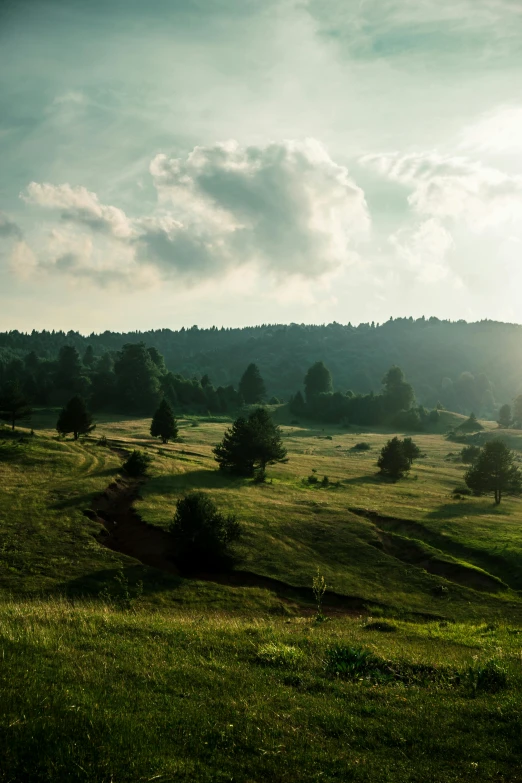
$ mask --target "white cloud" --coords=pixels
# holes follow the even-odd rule
[[[389,179],[412,189],[407,201],[415,212],[423,216],[445,219],[455,224],[464,225],[471,231],[478,233],[510,224],[516,225],[522,218],[522,176],[511,175],[460,156],[445,156],[434,153],[416,153],[405,155],[393,153],[382,155],[364,156],[362,163]]]
[[[453,237],[443,225],[435,219],[431,218],[411,228],[402,228],[390,237],[389,241],[400,259],[404,260],[420,282],[427,283],[437,282],[448,277],[451,272],[447,262],[448,253],[454,248],[454,242]]]
[[[62,210],[61,215],[63,220],[84,224],[93,230],[103,232],[120,239],[129,239],[132,235],[131,224],[124,212],[117,207],[101,204],[96,194],[89,191],[83,186],[74,187],[68,184],[54,185],[47,183],[31,182],[25,192],[21,194],[22,199],[28,203],[46,208]]]
[[[331,274],[357,259],[357,244],[368,232],[370,220],[363,192],[350,177],[346,168],[334,162],[320,142],[309,138],[305,141],[288,141],[260,146],[243,147],[233,141],[195,149],[185,158],[169,158],[161,153],[152,160],[150,170],[158,195],[158,210],[151,215],[132,218],[116,207],[102,204],[97,195],[80,186],[31,183],[21,197],[28,203],[41,207],[60,210],[62,221],[89,227],[92,231],[132,250],[136,264],[153,268],[161,278],[182,277],[188,282],[199,282],[204,278],[222,275],[231,270],[251,266],[275,278],[297,276],[312,279]],[[66,253],[61,263],[53,262],[54,268],[71,274],[86,268],[85,258],[78,264],[77,254]],[[109,272],[110,262],[104,261]]]

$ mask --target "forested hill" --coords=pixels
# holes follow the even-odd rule
[[[446,407],[464,412],[474,410],[485,415],[522,391],[522,326],[490,321],[473,323],[442,321],[435,318],[414,320],[410,318],[390,320],[382,325],[362,324],[357,327],[335,323],[324,325],[267,325],[234,329],[217,328],[201,329],[195,326],[177,331],[166,329],[144,332],[92,334],[86,337],[74,332],[34,332],[26,335],[16,331],[0,334],[0,363],[4,364],[16,357],[22,358],[33,350],[40,358],[55,359],[62,345],[74,345],[82,354],[90,344],[96,356],[119,350],[125,343],[141,341],[158,349],[165,358],[168,369],[188,377],[208,374],[216,385],[237,384],[247,365],[253,361],[260,367],[269,395],[286,398],[300,388],[307,368],[315,361],[322,360],[332,372],[335,389],[368,392],[378,390],[385,371],[393,364],[399,365],[414,388],[419,402],[431,407],[439,401]]]

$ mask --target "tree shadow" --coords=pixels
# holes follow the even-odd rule
[[[115,600],[121,598],[124,592],[121,581],[122,574],[131,598],[139,595],[142,586],[144,596],[178,589],[186,580],[180,576],[148,566],[139,564],[118,568],[105,569],[82,576],[57,585],[48,591],[48,596],[62,596],[70,598],[92,598],[104,595]]]
[[[488,503],[483,501],[482,503],[455,500],[454,502],[444,504],[440,506],[426,515],[426,519],[456,519],[471,516],[476,516],[496,514],[502,515],[502,507],[494,504],[494,502]]]
[[[341,479],[341,485],[348,485],[371,484],[378,485],[392,485],[398,483],[390,479],[383,477],[378,474],[372,474],[346,479]]]
[[[217,470],[201,469],[177,474],[163,475],[153,477],[147,481],[146,488],[147,495],[154,494],[158,494],[165,495],[201,489],[222,489],[240,487],[246,483],[250,483],[251,479],[234,476]]]

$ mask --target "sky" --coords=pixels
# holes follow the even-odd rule
[[[380,322],[402,316],[522,322],[522,2],[513,0],[147,0],[0,0],[0,330],[58,329],[91,332],[272,323]]]

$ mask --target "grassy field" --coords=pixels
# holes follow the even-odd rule
[[[463,483],[464,465],[456,458],[461,446],[445,439],[443,432],[460,418],[446,413],[438,431],[414,436],[423,452],[407,479],[393,484],[377,478],[375,463],[380,448],[392,433],[290,425],[279,411],[290,462],[270,469],[268,484],[225,478],[215,470],[211,452],[228,421],[189,417],[181,421],[179,442],[163,446],[148,436],[149,421],[99,416],[95,436],[78,442],[58,439],[52,429],[56,411],[42,411],[33,419],[34,433],[0,431],[0,638],[2,691],[0,781],[241,781],[394,781],[521,780],[522,499],[508,498],[497,508],[489,497],[453,499],[452,490]],[[95,497],[117,478],[122,458],[96,441],[103,434],[119,447],[146,449],[153,459],[150,477],[141,487],[136,507],[145,521],[166,530],[179,497],[190,488],[207,490],[222,508],[236,513],[246,528],[239,549],[238,573],[252,578],[189,579],[154,569],[101,545],[99,524],[85,515]],[[411,680],[358,672],[351,678],[328,668],[334,646],[362,647],[379,658],[386,671],[425,672]],[[318,567],[328,580],[328,622],[315,623],[309,586]],[[491,659],[508,680],[496,693],[479,688],[482,668]],[[310,475],[330,478],[327,488],[307,482]],[[510,430],[511,447],[520,449],[522,438]],[[360,440],[371,444],[368,452],[353,449]],[[497,434],[493,424],[486,424],[485,438]]]

